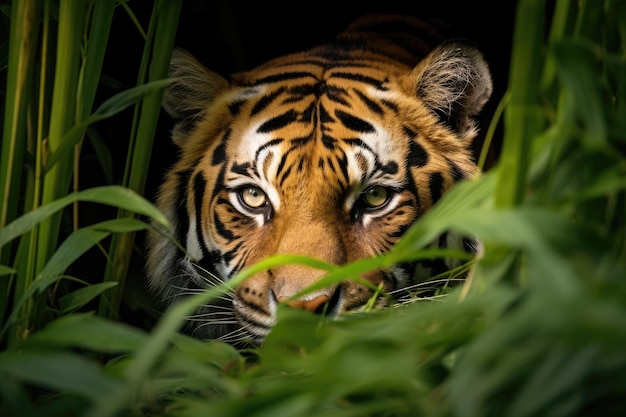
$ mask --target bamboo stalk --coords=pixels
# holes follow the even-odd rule
[[[163,91],[161,90],[148,96],[137,105],[131,135],[130,146],[124,178],[124,185],[141,194],[144,192],[155,133],[160,112]],[[157,1],[153,10],[153,19],[149,28],[142,64],[142,69],[148,69],[147,82],[166,78],[169,65],[169,61],[175,38],[182,1]],[[105,281],[115,281],[119,284],[110,291],[102,296],[99,313],[113,318],[117,315],[121,302],[125,281],[130,263],[135,239],[135,231],[127,233],[114,235],[109,250],[110,258],[105,275]],[[119,218],[133,215],[129,212],[121,209],[118,213]]]
[[[79,121],[85,120],[92,110],[97,88],[99,84],[100,76],[110,32],[116,1],[108,0],[94,2],[89,22],[90,24],[89,35],[86,41],[86,46],[79,77],[79,86],[77,115]],[[74,163],[74,191],[79,191],[79,169],[80,151],[82,147],[82,140],[75,146]],[[79,218],[78,201],[73,206],[73,216],[74,230],[78,229]],[[85,133],[87,128],[85,127],[81,136]]]
[[[52,104],[50,114],[50,125],[47,145],[50,153],[54,152],[59,146],[64,135],[75,122],[78,75],[81,51],[81,44],[85,14],[84,3],[67,0],[61,0],[59,7],[59,17],[56,60]],[[62,160],[44,173],[42,195],[42,204],[48,203],[68,192],[72,171],[72,165],[71,160]],[[36,270],[40,271],[51,255],[57,242],[60,226],[61,215],[56,215],[41,224],[37,251]]]
[[[48,151],[52,152],[59,147],[64,134],[71,127],[75,120],[76,98],[76,91],[82,34],[82,30],[85,18],[84,3],[67,0],[62,0],[59,5],[56,63],[55,67],[49,129],[48,136],[41,153],[45,163],[45,156]],[[57,244],[60,228],[61,217],[58,213],[40,224],[36,241],[36,251],[30,255],[35,259],[28,260],[33,263],[32,274],[27,280],[32,280],[44,267],[53,254]],[[48,172],[44,172],[41,193],[41,203],[46,204],[67,193],[72,173],[72,167],[71,160],[63,160],[51,168]],[[46,299],[40,296],[31,303],[26,303],[21,316],[29,319],[22,333],[27,334],[30,328],[35,328],[44,321],[43,312]]]
[[[19,173],[22,168],[22,164],[25,146],[25,119],[28,87],[32,76],[32,66],[36,44],[38,28],[39,3],[34,0],[27,0],[14,3],[12,9],[7,80],[3,135],[0,157],[0,195],[2,199],[2,207],[0,217],[0,230],[16,217],[19,187],[21,178]]]
[[[34,129],[28,129],[27,125],[32,117],[27,119],[28,109],[34,104],[28,101],[33,81],[33,65],[38,33],[38,22],[40,10],[39,3],[35,1],[17,2],[12,9],[12,20],[9,49],[9,56],[5,112],[0,163],[0,194],[2,201],[2,211],[0,217],[0,231],[24,209],[19,207],[24,180],[22,174],[24,154],[28,144],[28,135],[32,135]],[[4,321],[4,317],[13,301],[23,293],[28,285],[28,279],[19,267],[14,280],[9,282],[0,293],[0,321]],[[2,264],[9,264],[12,247],[8,245],[1,253],[0,259]],[[9,334],[8,342],[10,345],[21,332],[15,325]],[[27,236],[19,245],[17,254],[25,254],[29,241]],[[15,266],[23,265],[23,262],[14,262]]]
[[[505,113],[505,132],[502,153],[500,159],[497,185],[495,195],[495,203],[497,207],[506,208],[517,206],[523,202],[526,188],[527,171],[531,155],[530,151],[532,138],[539,132],[543,122],[542,110],[538,103],[538,93],[543,61],[543,41],[545,0],[521,0],[517,8],[508,93],[510,97]]]

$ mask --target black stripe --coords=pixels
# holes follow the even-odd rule
[[[176,217],[174,237],[176,241],[184,246],[186,241],[186,237],[189,227],[189,216],[186,203],[190,177],[192,173],[192,169],[176,172],[177,182],[175,186],[176,193],[174,197]]]
[[[407,163],[408,167],[415,167],[417,168],[425,166],[428,162],[429,158],[428,154],[420,144],[413,140],[410,143],[409,156],[408,154]]]
[[[466,178],[466,176],[464,172],[460,169],[458,165],[453,162],[449,160],[447,160],[448,163],[450,167],[453,181],[455,183],[461,180]]]
[[[336,110],[335,114],[346,128],[361,133],[372,133],[376,132],[375,128],[371,124],[364,120],[355,116],[349,114],[340,110]]]
[[[278,116],[271,118],[265,122],[257,129],[257,133],[268,133],[281,128],[297,120],[298,114],[295,110],[292,109]]]
[[[384,112],[381,106],[380,106],[375,102],[369,98],[364,94],[358,90],[354,89],[356,90],[354,90],[357,95],[366,105],[370,110],[378,115],[382,115],[385,113]]]
[[[336,146],[336,139],[326,134],[322,134],[322,142],[325,148],[326,148],[330,150],[334,150]]]
[[[374,154],[373,150],[364,142],[359,138],[350,138],[342,140],[346,143],[350,145],[365,149]]]
[[[258,85],[262,84],[273,83],[288,80],[293,80],[305,78],[311,78],[315,79],[316,78],[314,74],[307,72],[284,72],[281,73],[265,77],[255,80],[252,85]]]
[[[224,253],[223,253],[222,257],[225,263],[229,264],[236,255],[237,253],[240,249],[243,243],[239,242],[233,249]]]
[[[439,200],[442,194],[443,178],[440,172],[435,172],[430,175],[429,180],[429,188],[431,196],[431,200],[433,204]]]
[[[414,130],[407,126],[403,126],[402,128],[405,135],[409,136],[409,138],[414,139],[417,135],[417,134]]]
[[[307,108],[303,110],[300,116],[300,120],[306,122],[312,122],[314,121],[314,117],[316,110],[316,102],[313,101]]]
[[[220,143],[215,149],[212,155],[212,166],[218,165],[226,161],[226,153],[225,146],[226,148],[226,143],[230,137],[231,133],[231,129],[229,127],[224,133],[221,138]]]
[[[361,82],[371,85],[377,88],[383,84],[383,80],[381,80],[371,77],[360,74],[351,73],[345,72],[333,72],[331,76]]]
[[[342,158],[340,159],[338,156],[338,163],[345,181],[345,183],[349,183],[349,178],[348,171],[347,166],[348,168],[348,160],[346,154],[344,153]]]
[[[468,253],[475,254],[476,252],[477,243],[475,239],[464,238],[462,239],[463,247],[464,251]]]
[[[209,257],[209,251],[204,241],[202,227],[202,217],[203,199],[205,192],[207,183],[202,173],[198,171],[195,175],[193,179],[194,200],[196,223],[195,228],[196,238],[201,248],[203,259]]]
[[[311,141],[313,139],[313,135],[309,135],[309,136],[302,137],[290,139],[290,142],[293,148],[291,149],[300,147]]]
[[[389,236],[396,239],[399,238],[404,235],[404,234],[408,229],[411,225],[410,224],[406,224],[398,227],[395,232],[391,233]]]
[[[294,96],[289,96],[282,100],[279,104],[280,105],[292,105],[295,103],[297,103],[302,101],[307,97],[305,96],[300,96],[292,95]]]
[[[224,178],[226,170],[226,166],[222,165],[215,181],[213,189],[211,195],[211,199],[214,199],[220,192],[224,190],[225,186],[224,185]]]
[[[287,94],[300,97],[311,95],[318,97],[323,87],[323,83],[318,82],[314,84],[309,83],[305,84],[302,84],[290,87],[287,90]]]
[[[217,231],[219,235],[226,239],[230,241],[234,240],[236,237],[224,224],[219,217],[217,211],[215,211],[213,217],[214,224]]]
[[[278,168],[277,166],[276,176],[280,175],[280,174],[286,163],[287,158],[289,153],[289,150],[282,155]]]
[[[323,105],[320,105],[320,122],[323,123],[330,123],[335,121]]]
[[[282,176],[279,182],[280,187],[281,186],[285,183],[284,182],[288,177],[291,172],[293,166],[291,165],[290,165]]]
[[[284,140],[281,138],[277,138],[271,140],[263,145],[256,151],[255,156],[255,160],[257,160],[261,152],[269,147],[272,147],[281,143]]]
[[[208,255],[197,261],[197,265],[201,268],[195,268],[198,273],[209,280],[213,280],[217,277],[221,277],[217,270],[216,266],[220,263],[222,258],[220,253],[217,251],[211,251]],[[205,289],[198,286],[199,289]],[[192,285],[196,285],[194,282]],[[221,278],[216,278],[219,280]]]
[[[391,110],[395,113],[397,114],[399,112],[399,108],[396,103],[392,102],[388,100],[381,100],[381,103]]]
[[[337,91],[331,91],[329,90],[326,95],[328,99],[336,103],[343,105],[347,107],[351,107],[349,102],[342,97],[341,94],[338,94]]]
[[[261,97],[258,101],[253,107],[250,113],[250,116],[254,116],[269,106],[285,89],[285,87],[281,87],[275,91],[270,94]]]
[[[248,169],[250,168],[250,164],[249,162],[245,162],[241,164],[233,163],[233,164],[231,168],[231,172],[241,175],[245,175],[248,176]]]
[[[232,115],[235,116],[239,114],[242,106],[248,100],[238,100],[229,104],[228,107]]]
[[[397,173],[398,171],[398,165],[395,161],[391,161],[384,165],[379,165],[377,168],[381,171],[386,174],[390,174],[392,175]]]
[[[334,165],[330,157],[327,157],[326,161],[328,164],[330,169],[333,173],[336,172]]]

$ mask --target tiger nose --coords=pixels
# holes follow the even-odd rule
[[[303,309],[315,313],[322,313],[325,305],[330,301],[330,296],[322,295],[310,300],[290,300],[289,297],[281,297],[278,302],[284,302],[288,305],[293,308]]]

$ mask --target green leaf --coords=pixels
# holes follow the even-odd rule
[[[605,118],[606,108],[603,102],[601,89],[596,75],[599,70],[592,46],[587,43],[562,40],[553,44],[551,50],[554,56],[557,70],[567,89],[574,95],[578,113],[584,122],[585,128],[583,139],[583,144],[590,148],[603,148],[607,146],[607,126]]]
[[[0,248],[13,239],[25,233],[36,225],[73,202],[78,201],[87,201],[105,204],[121,208],[150,217],[161,224],[168,225],[168,221],[156,207],[144,198],[132,190],[118,186],[104,186],[92,188],[65,196],[25,214],[12,222],[0,231]]]
[[[243,359],[239,352],[230,345],[219,341],[212,341],[208,342],[199,340],[195,338],[175,332],[172,336],[172,342],[180,351],[186,355],[201,361],[210,361],[218,366],[223,367],[233,361],[239,361]]]
[[[0,276],[8,275],[13,274],[17,272],[15,269],[5,265],[0,265]]]
[[[106,290],[117,285],[117,282],[102,282],[104,283],[99,283],[88,285],[64,296],[59,299],[59,303],[62,314],[73,311],[85,305]]]
[[[0,372],[0,396],[3,401],[0,410],[5,416],[30,416],[41,415],[41,413],[37,413],[34,406],[31,402],[27,391],[27,387],[23,386],[15,379],[3,372]]]
[[[602,197],[625,190],[626,190],[626,170],[621,166],[617,167],[610,167],[602,172],[598,172],[596,177],[592,178],[591,177],[592,183],[583,188],[578,188],[570,195],[566,195],[566,201],[573,202],[582,200]]]
[[[62,347],[88,349],[97,352],[115,353],[124,352],[134,352],[147,338],[147,334],[140,330],[125,324],[113,322],[90,314],[70,314],[62,317],[50,323],[43,329],[33,334],[22,343],[22,349],[29,349],[47,347]]]
[[[88,360],[78,354],[49,351],[27,352],[4,351],[0,355],[0,371],[29,384],[61,393],[76,393],[92,400],[104,398],[117,392],[120,387],[120,381],[117,381],[106,375],[96,363]]]
[[[171,79],[165,79],[151,82],[131,88],[119,93],[105,101],[96,111],[85,120],[73,126],[63,137],[58,147],[49,157],[46,163],[45,170],[46,172],[59,161],[67,157],[68,153],[81,141],[87,127],[94,123],[110,117],[129,107],[147,96],[164,88],[171,83]]]
[[[444,195],[439,202],[413,224],[391,251],[398,254],[398,257],[403,257],[410,253],[421,249],[432,243],[439,235],[450,227],[450,221],[459,215],[463,215],[467,210],[477,208],[480,212],[492,206],[492,197],[494,193],[497,169],[476,179],[463,181],[456,185]]]
[[[9,325],[13,323],[19,310],[19,307],[37,292],[41,293],[44,290],[59,279],[59,275],[64,271],[75,261],[87,251],[113,232],[124,232],[134,230],[139,230],[146,227],[145,223],[135,219],[122,218],[103,222],[92,226],[80,229],[71,234],[59,247],[53,254],[42,270],[14,306],[13,310],[7,321],[3,327],[2,332],[6,331]]]
[[[110,150],[104,140],[96,129],[90,128],[87,131],[87,136],[95,152],[95,156],[102,168],[106,184],[111,184],[114,182],[113,165],[113,159]]]

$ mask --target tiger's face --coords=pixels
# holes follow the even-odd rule
[[[475,49],[459,44],[449,44],[436,49],[413,67],[370,51],[355,49],[329,50],[328,46],[274,60],[252,71],[234,75],[230,82],[202,67],[191,55],[179,50],[173,54],[171,74],[175,80],[165,97],[165,108],[181,120],[173,135],[181,151],[180,159],[167,174],[157,204],[171,219],[175,239],[185,248],[185,253],[156,232],[150,235],[148,267],[151,285],[164,299],[173,300],[229,280],[239,272],[261,260],[276,254],[306,255],[337,265],[383,253],[391,248],[416,219],[436,203],[442,194],[461,179],[472,177],[478,172],[468,148],[476,130],[470,118],[480,110],[492,90],[486,63]],[[325,271],[297,265],[283,265],[252,276],[225,297],[201,308],[189,321],[196,336],[236,342],[247,339],[259,344],[273,327],[277,305],[284,301],[295,307],[335,314],[362,308],[372,295],[373,286],[393,294],[424,278],[419,275],[451,264],[404,264],[388,270],[373,271],[360,277],[373,285],[368,286],[349,280],[296,299],[292,297],[320,279]],[[477,244],[450,234],[442,236],[437,244],[475,251]]]

